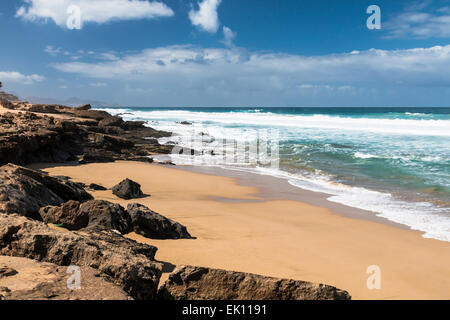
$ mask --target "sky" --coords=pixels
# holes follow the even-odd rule
[[[416,107],[450,106],[450,0],[401,1],[394,0],[162,0],[2,0],[0,4],[0,78],[6,91],[13,92],[24,98],[50,98],[62,101],[74,97],[122,106],[177,107]],[[379,6],[379,20],[376,11],[366,12],[371,5]]]

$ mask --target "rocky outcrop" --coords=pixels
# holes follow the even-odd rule
[[[175,270],[159,290],[159,298],[166,300],[348,300],[352,298],[347,292],[334,287],[321,284],[316,284],[308,282],[273,278],[250,274],[198,267],[184,266]]]
[[[110,230],[116,230],[123,234],[130,232],[131,228],[131,219],[129,215],[122,206],[107,201],[97,200],[91,200],[93,201],[88,201],[80,205],[79,210],[79,215],[88,217],[88,222],[87,226],[89,229]]]
[[[70,181],[49,176],[41,172],[10,164],[0,167],[0,213],[16,213],[25,216],[37,219],[41,219],[39,213],[40,208],[51,205],[56,206],[61,204],[70,200],[82,201],[91,200],[92,196],[88,193],[79,185]]]
[[[72,265],[92,268],[111,282],[121,288],[135,299],[155,299],[162,268],[161,264],[153,261],[157,248],[150,245],[140,244],[125,238],[112,231],[103,231],[91,230],[87,232],[75,232],[53,229],[41,222],[16,215],[8,215],[0,214],[0,255],[22,257],[55,264],[59,266],[68,266]]]
[[[171,132],[159,131],[145,126],[145,122],[135,121],[125,121],[120,117],[111,115],[105,111],[88,109],[88,106],[73,108],[58,105],[36,104],[30,104],[22,102],[9,102],[3,99],[0,103],[5,107],[24,112],[0,114],[0,164],[13,163],[21,165],[42,162],[63,162],[79,160],[83,163],[96,162],[110,162],[116,160],[133,160],[139,157],[144,157],[156,153],[171,153],[173,146],[160,145],[155,138],[171,136]]]
[[[135,203],[127,205],[127,210],[131,218],[132,227],[134,232],[148,238],[155,239],[192,239],[191,235],[187,231],[186,227],[159,214],[140,204]]]
[[[113,194],[120,198],[125,199],[127,200],[132,199],[140,198],[144,196],[143,192],[141,190],[141,185],[127,178],[118,184],[113,187],[112,190]]]
[[[89,222],[89,214],[85,211],[80,210],[80,202],[76,201],[68,201],[59,207],[55,206],[49,206],[41,208],[39,212],[42,219],[45,223],[56,224],[61,226],[70,230],[78,230],[87,226]]]
[[[128,300],[132,299],[126,292],[101,277],[97,270],[89,267],[81,267],[75,271],[67,267],[63,267],[50,263],[40,262],[25,258],[0,256],[0,299],[7,300]],[[79,288],[68,287],[67,282],[74,271],[80,273],[81,279]],[[8,271],[2,273],[2,269]]]

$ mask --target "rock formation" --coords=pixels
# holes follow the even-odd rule
[[[59,205],[70,200],[84,201],[92,199],[92,196],[77,184],[67,180],[51,177],[41,172],[25,168],[10,164],[0,167],[0,213],[16,213],[25,216],[40,219],[39,211],[41,207],[52,205],[55,206]]]
[[[113,187],[112,190],[113,194],[119,197],[119,198],[126,199],[126,200],[140,198],[144,195],[139,184],[127,178],[118,184]]]
[[[90,229],[111,230],[116,230],[123,234],[129,233],[131,230],[131,219],[129,215],[122,206],[107,201],[97,200],[91,200],[80,205],[79,210],[79,215],[87,215],[88,219],[87,227]]]
[[[334,287],[321,284],[316,284],[308,282],[274,278],[245,273],[227,271],[207,268],[187,266],[182,266],[171,273],[168,279],[161,287],[158,293],[160,299],[169,300],[347,300],[351,299],[350,295],[345,291],[338,289]]]
[[[121,289],[101,277],[97,270],[89,267],[80,267],[81,285],[79,288],[68,288],[67,281],[71,275],[70,269],[50,263],[40,262],[34,260],[23,258],[0,256],[0,300],[109,300],[128,300],[133,299]]]
[[[88,212],[80,210],[80,202],[71,200],[65,203],[60,207],[54,206],[49,206],[41,208],[39,212],[42,219],[45,223],[56,224],[61,226],[70,230],[78,230],[87,227],[89,220],[89,216]]]
[[[191,235],[187,231],[186,227],[159,214],[140,204],[135,203],[127,205],[127,210],[131,217],[133,231],[148,238],[155,239],[192,239]]]
[[[155,299],[162,268],[161,264],[153,261],[157,248],[149,245],[141,244],[123,237],[112,231],[103,231],[91,230],[87,232],[75,232],[52,229],[42,222],[31,220],[22,216],[0,214],[0,255],[22,257],[55,264],[61,266],[75,265],[81,267],[89,267],[95,269],[103,276],[126,292],[135,299]]]
[[[172,152],[173,146],[160,145],[156,139],[148,139],[171,136],[170,132],[159,131],[145,126],[143,122],[123,121],[120,117],[112,116],[105,111],[72,108],[56,105],[29,104],[18,102],[0,102],[3,106],[21,112],[0,114],[0,164],[12,163],[21,165],[42,162],[56,162],[79,161],[83,163],[96,162],[108,162],[116,160],[135,160],[142,161],[153,153],[166,154]]]

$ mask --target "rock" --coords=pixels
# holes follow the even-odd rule
[[[14,213],[40,220],[39,211],[41,207],[50,206],[57,206],[70,200],[82,201],[91,200],[92,196],[77,184],[70,181],[51,177],[44,173],[11,164],[0,167],[0,213]]]
[[[2,294],[4,300],[128,300],[133,299],[121,289],[115,286],[104,278],[94,276],[99,273],[94,268],[84,267],[79,268],[81,279],[81,285],[79,289],[68,289],[67,281],[71,275],[70,270],[66,267],[61,267],[54,264],[23,258],[0,256],[0,265],[4,265],[16,272],[7,278],[0,277],[0,294]]]
[[[187,121],[183,121],[181,122],[177,122],[178,124],[187,125],[191,125],[194,123]]]
[[[127,149],[132,148],[134,147],[134,143],[132,141],[122,138],[109,135],[101,134],[94,134],[90,136],[90,138],[97,147],[112,151],[121,152],[122,149]]]
[[[117,116],[111,116],[101,120],[98,125],[101,127],[106,127],[110,126],[115,127],[120,127],[124,122],[122,118]]]
[[[0,279],[7,277],[10,277],[15,275],[18,273],[17,270],[14,269],[6,265],[2,265],[0,262]],[[0,261],[1,263],[1,259]]]
[[[0,255],[22,257],[55,264],[61,266],[68,266],[73,265],[81,267],[89,267],[97,270],[97,272],[122,289],[135,299],[155,299],[162,268],[161,264],[153,261],[157,248],[149,245],[141,244],[110,231],[89,230],[89,232],[76,232],[54,229],[50,228],[42,222],[32,220],[16,215],[8,215],[0,214]]]
[[[142,205],[135,203],[127,205],[127,210],[131,218],[131,222],[133,231],[148,238],[155,239],[192,239],[191,235],[187,231],[186,227],[159,214]]]
[[[30,112],[43,113],[52,113],[57,114],[55,113],[60,113],[59,106],[55,105],[39,104],[33,104],[27,108],[27,110]]]
[[[100,185],[93,183],[91,183],[88,187],[89,189],[99,191],[104,191],[108,189]]]
[[[347,292],[334,287],[321,284],[316,284],[308,282],[266,277],[252,274],[189,266],[182,266],[174,271],[160,289],[158,293],[160,299],[169,300],[350,300],[351,296]]]
[[[58,224],[70,230],[78,230],[87,227],[89,222],[89,216],[88,212],[80,210],[80,202],[76,201],[68,201],[59,207],[55,206],[49,206],[41,208],[39,212],[42,218],[45,223]]]
[[[87,227],[91,229],[116,230],[123,234],[129,233],[131,229],[131,219],[129,215],[122,206],[107,201],[97,200],[91,200],[80,205],[79,210],[80,211],[79,215],[87,215],[88,219]]]
[[[144,196],[143,192],[141,190],[141,185],[127,178],[118,184],[113,187],[112,190],[113,194],[119,197],[120,198],[128,200],[131,199],[140,198]]]
[[[76,117],[91,119],[96,119],[94,120],[100,121],[106,118],[111,117],[111,115],[105,111],[97,110],[84,110],[74,109],[73,112]]]
[[[90,149],[89,153],[84,154],[78,159],[79,164],[96,163],[103,163],[114,162],[116,159],[116,155],[103,151],[97,151],[99,150],[91,151]]]
[[[91,109],[91,105],[89,104],[85,104],[87,105],[82,105],[74,108],[75,110],[84,111],[89,110]]]

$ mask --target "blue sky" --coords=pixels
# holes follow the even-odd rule
[[[323,0],[174,0],[158,1],[136,0],[9,0],[0,2],[0,78],[6,89],[25,97],[52,98],[62,100],[75,97],[128,106],[218,107],[231,106],[303,107],[314,106],[450,106],[450,0],[409,1]],[[378,5],[381,10],[381,30],[368,30],[366,22],[370,15],[365,12],[369,5]],[[69,6],[75,6],[81,10],[82,29],[67,29]]]

